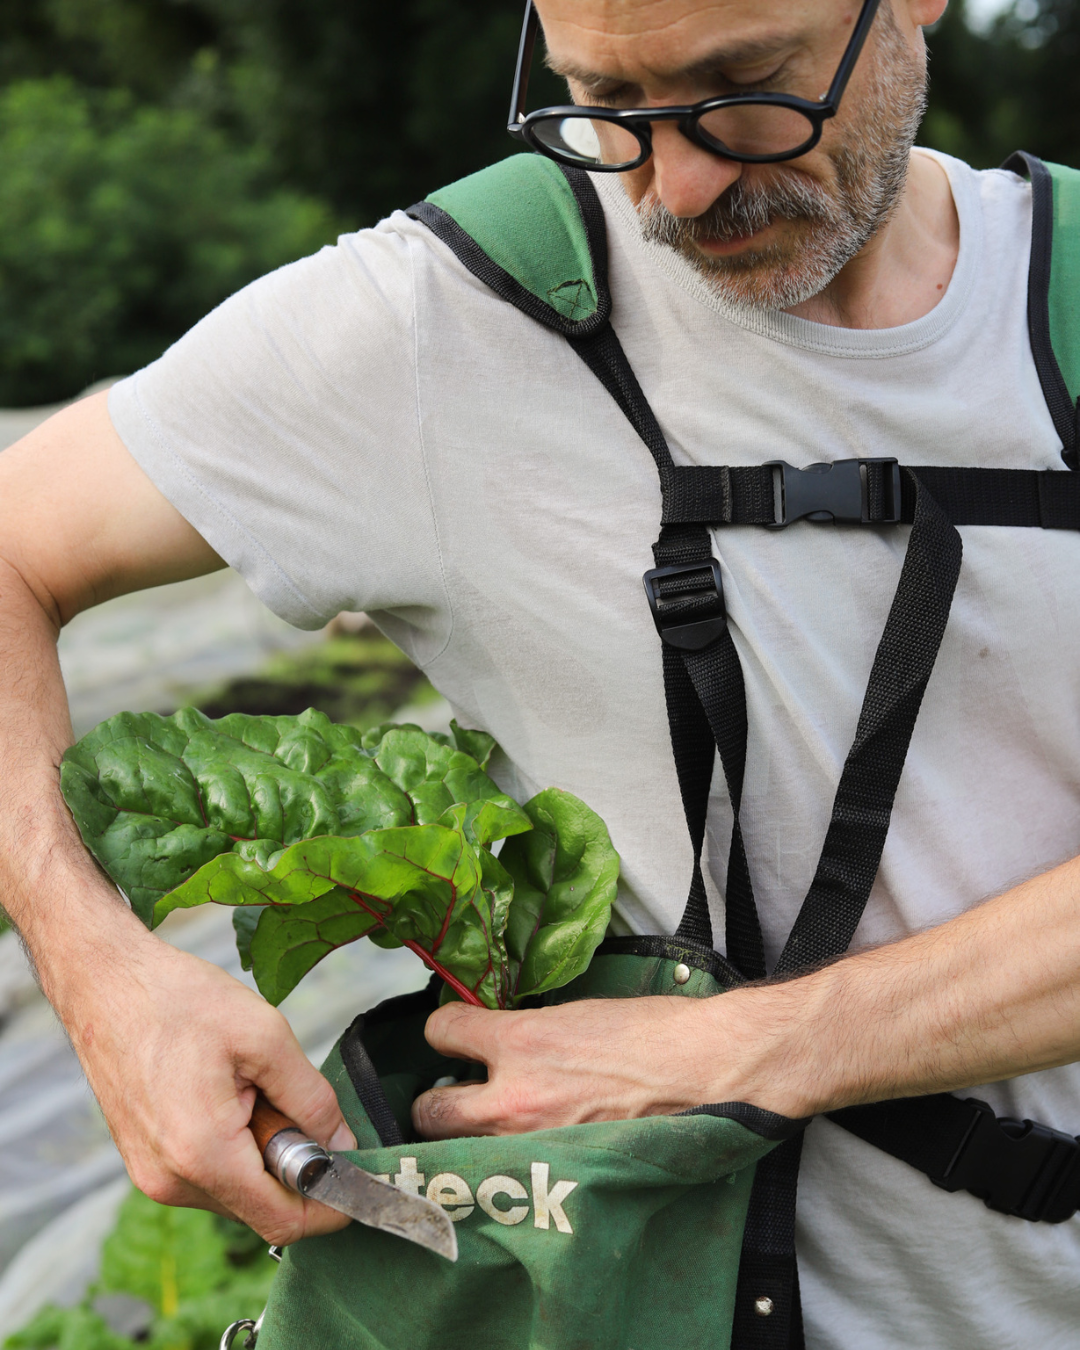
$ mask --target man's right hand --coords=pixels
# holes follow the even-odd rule
[[[347,1217],[287,1190],[267,1173],[248,1125],[257,1089],[310,1136],[333,1151],[356,1147],[328,1081],[309,1063],[283,1015],[222,970],[147,933],[129,911],[114,909],[115,933],[96,943],[85,966],[64,978],[64,992],[53,996],[129,1173],[138,1188],[160,1203],[212,1209],[241,1220],[278,1246],[345,1226]]]
[[[134,1182],[155,1200],[233,1213],[276,1244],[344,1226],[345,1217],[289,1192],[266,1173],[248,1124],[256,1089],[318,1141],[335,1149],[353,1144],[329,1085],[306,1059],[284,1018],[254,993],[212,965],[176,950],[148,932],[94,865],[59,794],[58,765],[72,734],[56,651],[57,633],[78,611],[117,594],[211,572],[225,564],[153,485],[123,445],[108,418],[105,395],[95,395],[54,416],[0,456],[0,901],[22,933],[46,993],[68,1031]]]

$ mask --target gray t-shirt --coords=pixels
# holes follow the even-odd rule
[[[659,646],[640,586],[660,519],[656,467],[628,423],[569,345],[491,294],[423,227],[399,214],[254,284],[221,306],[152,366],[113,388],[109,408],[122,439],[164,493],[274,611],[311,629],[341,610],[368,610],[448,697],[463,724],[489,729],[504,749],[503,782],[518,796],[555,783],[579,794],[606,819],[624,864],[618,919],[631,932],[673,931],[685,900],[691,857],[668,739]],[[1030,189],[1009,172],[977,172],[940,155],[951,182],[962,228],[957,270],[936,309],[914,323],[880,332],[827,327],[782,314],[751,318],[726,310],[678,255],[643,243],[620,183],[597,176],[609,233],[614,324],[679,463],[736,465],[891,454],[904,463],[1061,469],[1060,446],[1039,387],[1026,330]],[[883,861],[856,944],[888,940],[944,920],[1078,852],[1080,815],[1080,575],[1072,532],[964,527],[964,563],[946,635],[909,751]],[[952,1195],[825,1120],[809,1127],[800,1192],[798,1247],[810,1350],[1071,1348],[1080,1325],[1080,1220],[1052,1227],[999,1216],[968,1195]],[[750,728],[743,820],[769,957],[774,960],[811,881],[874,654],[899,575],[909,530],[857,530],[802,524],[782,533],[748,528],[715,532],[730,619],[745,674]],[[1080,1068],[1067,1067],[973,1090],[999,1111],[1080,1132]],[[720,774],[715,777],[709,836],[715,932],[723,933],[722,885],[731,820]]]

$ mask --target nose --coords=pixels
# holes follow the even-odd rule
[[[712,154],[696,145],[683,135],[674,122],[656,122],[652,128],[652,190],[659,200],[675,217],[690,218],[701,215],[735,182],[741,177],[744,167],[741,163]]]

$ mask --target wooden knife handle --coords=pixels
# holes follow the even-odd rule
[[[307,1188],[323,1175],[332,1162],[331,1155],[303,1132],[293,1121],[270,1105],[260,1093],[256,1098],[249,1125],[263,1158],[265,1168],[282,1184],[302,1194],[307,1194]]]
[[[261,1154],[265,1156],[269,1144],[275,1136],[285,1130],[294,1130],[302,1134],[298,1126],[286,1116],[274,1108],[262,1095],[258,1094],[255,1101],[249,1125],[251,1131],[255,1138]]]

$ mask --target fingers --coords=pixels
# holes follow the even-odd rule
[[[284,1245],[305,1236],[333,1231],[349,1222],[346,1217],[288,1191],[267,1173],[248,1123],[257,1089],[316,1141],[339,1149],[355,1145],[329,1085],[308,1061],[282,1015],[259,997],[214,966],[148,938],[154,945],[140,949],[135,979],[130,977],[133,963],[103,979],[68,1020],[73,1041],[134,1183],[153,1199],[165,1204],[194,1206],[231,1214],[259,1232],[269,1242]]]
[[[308,1136],[332,1151],[355,1149],[356,1141],[343,1116],[335,1094],[329,1083],[308,1060],[288,1025],[281,1018],[278,1034],[263,1054],[249,1052],[249,1060],[242,1067],[252,1086],[256,1086],[276,1109],[288,1117]]]
[[[710,1057],[698,1054],[712,1001],[657,996],[652,998],[591,1000],[526,1011],[494,1012],[452,1003],[441,1008],[428,1021],[425,1035],[434,1048],[449,1056],[483,1061],[488,1067],[487,1083],[434,1089],[416,1099],[412,1119],[421,1136],[430,1139],[525,1132],[599,1120],[631,1119],[656,1114],[673,1114],[704,1101],[715,1100],[715,1070],[709,1067]]]
[[[254,1229],[270,1244],[284,1246],[302,1238],[335,1231],[347,1225],[349,1218],[336,1211],[300,1196],[282,1185],[266,1172],[254,1141],[249,1134],[250,1148],[242,1140],[234,1153],[227,1153],[222,1160],[222,1169],[214,1180],[214,1193],[197,1202],[198,1207],[219,1209],[223,1207]]]
[[[490,1095],[485,1084],[468,1084],[430,1090],[415,1099],[412,1108],[412,1121],[417,1132],[423,1139],[432,1140],[497,1133],[484,1109]]]
[[[500,1024],[518,1015],[474,1007],[457,1001],[440,1007],[428,1018],[425,1028],[425,1038],[434,1048],[447,1057],[489,1064]]]

